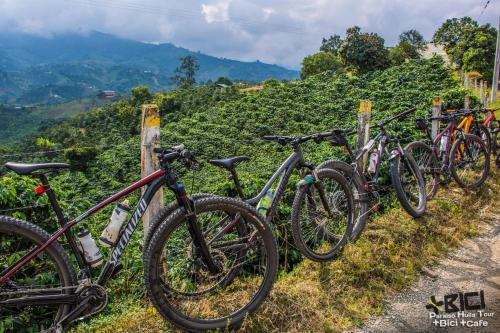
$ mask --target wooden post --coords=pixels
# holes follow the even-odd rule
[[[442,103],[441,97],[437,96],[432,98],[432,118],[441,117],[441,113]],[[433,119],[431,125],[431,135],[433,139],[436,137],[439,132],[440,124],[440,120],[437,119]]]
[[[159,145],[160,133],[160,126],[159,109],[157,105],[151,104],[144,104],[142,108],[141,135],[141,177],[145,177],[159,169],[159,162],[153,149]],[[151,220],[159,213],[163,206],[163,191],[161,188],[154,196],[143,216],[144,234],[146,237]],[[142,191],[144,193],[145,189],[144,187]]]
[[[467,74],[465,74],[464,77],[464,85],[465,89],[468,89],[468,81],[469,79]]]
[[[356,142],[356,149],[359,150],[368,142],[369,136],[370,122],[371,114],[372,102],[368,100],[361,100],[360,102],[358,116],[358,126]],[[362,161],[358,161],[358,166],[362,171],[366,166],[367,161],[368,157],[368,154],[364,154]]]
[[[470,108],[470,97],[468,94],[466,97],[465,95],[464,102],[464,108],[465,110],[469,110]]]
[[[491,95],[491,101],[492,103],[496,102],[496,97],[498,89],[498,85],[500,72],[500,16],[499,18],[499,23],[497,33],[497,38],[496,49],[494,67],[492,84]]]
[[[477,82],[477,78],[474,78],[474,89],[473,94],[477,96],[478,85]]]
[[[484,102],[483,106],[486,107],[489,105],[489,101],[488,88],[488,82],[486,81],[484,81],[484,96],[483,98]]]
[[[483,107],[485,103],[484,102],[484,81],[482,80],[481,79],[479,87],[480,89],[479,97],[480,99],[481,104]]]

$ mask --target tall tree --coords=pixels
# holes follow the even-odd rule
[[[180,60],[181,61],[180,66],[175,69],[175,75],[173,78],[177,83],[178,85],[187,86],[192,86],[196,83],[195,74],[199,70],[199,66],[197,62],[197,58],[193,56],[187,56],[185,57],[181,57]]]
[[[386,68],[389,64],[389,55],[388,51],[384,46],[384,39],[375,33],[361,33],[360,27],[354,26],[346,30],[346,37],[343,42],[338,51],[340,56],[346,65],[360,72],[368,72],[373,70]]]
[[[322,40],[322,44],[320,48],[320,51],[328,52],[337,53],[338,50],[342,43],[342,40],[340,36],[335,34],[335,35],[330,36],[328,39],[324,38]]]
[[[317,53],[306,57],[303,60],[301,72],[301,78],[303,79],[309,76],[327,71],[331,71],[337,73],[343,71],[343,65],[340,59],[335,55],[331,52],[321,51]]]
[[[469,17],[464,17],[460,18],[454,18],[446,20],[434,35],[432,41],[443,45],[446,52],[452,61],[465,71],[478,70],[484,77],[491,77],[493,65],[496,39],[496,29],[489,24],[486,24],[481,26],[475,21]]]
[[[414,59],[420,57],[420,52],[424,50],[426,46],[426,42],[423,37],[419,32],[414,29],[410,29],[412,30],[405,31],[399,35],[399,41],[398,45],[389,49],[389,56],[391,65],[400,65],[408,59]]]

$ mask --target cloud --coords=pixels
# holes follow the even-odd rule
[[[207,23],[220,22],[224,22],[229,20],[229,11],[228,11],[231,0],[222,0],[212,4],[202,4],[202,12],[204,16]]]
[[[317,51],[322,38],[334,34],[343,35],[347,27],[358,25],[365,31],[375,32],[384,37],[387,45],[394,45],[402,31],[414,28],[421,32],[427,40],[431,39],[434,32],[447,18],[467,16],[477,19],[486,1],[476,0],[422,0],[416,1],[394,0],[316,0],[300,1],[278,0],[186,0],[180,1],[144,0],[0,0],[0,31],[15,30],[45,36],[65,32],[86,32],[95,30],[137,40],[149,42],[170,42],[183,47],[217,56],[250,61],[259,60],[298,69],[304,56]],[[489,22],[497,26],[500,1],[492,1],[479,20],[480,24]]]

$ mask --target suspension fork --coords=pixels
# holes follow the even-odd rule
[[[302,164],[301,162],[301,167],[305,167],[309,169],[311,172],[315,179],[314,186],[318,192],[323,207],[327,213],[329,218],[333,218],[333,214],[329,206],[324,189],[321,184],[317,181],[319,180],[317,174],[315,170],[315,166],[312,164],[303,162]],[[311,204],[314,203],[314,206],[315,205],[310,188],[308,188],[307,191],[307,196],[309,199]]]
[[[211,274],[218,274],[220,270],[214,261],[207,244],[201,228],[196,216],[196,213],[194,209],[194,202],[188,199],[184,186],[180,184],[176,184],[176,198],[179,204],[180,205],[185,208],[187,219],[188,226],[188,230],[192,239],[196,249],[199,253],[203,261],[206,265]]]

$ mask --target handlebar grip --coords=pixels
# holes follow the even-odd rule
[[[274,136],[266,135],[261,138],[264,140],[268,140],[270,141],[277,140],[277,136]]]

